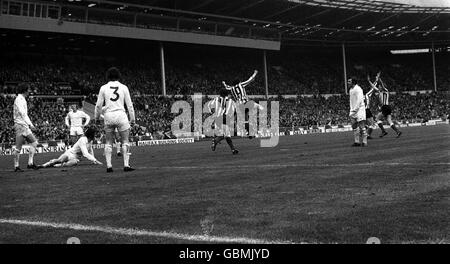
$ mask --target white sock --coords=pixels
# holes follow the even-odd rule
[[[355,143],[358,143],[359,145],[360,141],[360,129],[358,126],[355,130],[354,128],[354,139]]]
[[[15,167],[19,167],[20,154],[20,150],[15,149],[14,154],[14,165]]]
[[[123,145],[122,143],[122,151],[124,163],[124,167],[129,167],[129,157],[131,153],[129,153],[129,145],[128,143],[124,143]]]
[[[28,165],[33,165],[34,163],[34,156],[36,152],[36,149],[35,144],[32,144],[30,147],[29,157],[28,161]]]
[[[366,128],[362,128],[364,129],[361,129],[361,139],[362,143],[367,144],[367,132]]]
[[[112,152],[112,146],[108,144],[106,144],[105,147],[105,155],[107,168],[111,168],[112,166],[111,160]]]

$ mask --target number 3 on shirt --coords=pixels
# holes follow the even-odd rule
[[[119,98],[119,94],[117,92],[119,87],[111,87],[109,88],[114,90],[113,94],[117,97],[113,98],[110,98],[111,101],[117,101]]]

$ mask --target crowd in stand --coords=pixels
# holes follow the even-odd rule
[[[322,96],[302,97],[285,99],[281,97],[273,99],[279,100],[280,110],[280,127],[302,127],[309,128],[328,125],[332,126],[348,124],[348,97],[344,95],[337,95],[326,98]],[[171,106],[177,100],[186,100],[192,105],[192,101],[189,97],[179,98],[156,96],[141,96],[133,98],[136,111],[136,125],[133,129],[130,136],[146,136],[156,139],[170,138],[171,125],[173,118],[181,113],[171,113]],[[423,122],[433,119],[447,119],[450,108],[450,95],[446,93],[433,93],[416,95],[404,94],[392,95],[393,109],[393,120],[406,123]],[[68,111],[68,105],[54,102],[46,102],[38,98],[29,98],[28,102],[30,118],[37,128],[35,135],[40,141],[57,140],[67,141],[69,129],[65,126],[64,119]],[[14,142],[14,136],[12,114],[13,97],[0,97],[1,116],[0,124],[1,128],[0,142]],[[374,112],[378,112],[375,107]]]
[[[129,86],[136,109],[137,125],[132,132],[132,136],[152,136],[156,138],[170,137],[171,123],[176,114],[171,114],[171,105],[180,98],[156,96],[161,93],[160,73],[157,64],[152,64],[144,60],[131,63],[126,59],[67,57],[45,57],[41,55],[22,55],[2,57],[0,68],[0,94],[15,94],[14,86],[20,82],[28,82],[32,88],[34,95],[54,95],[77,94],[84,95],[87,101],[95,102],[95,96],[100,86],[105,83],[104,72],[112,65],[119,67],[122,73],[122,82]],[[280,105],[280,127],[338,125],[348,123],[348,96],[330,96],[326,98],[318,95],[340,93],[343,88],[343,78],[338,64],[325,58],[312,58],[306,57],[301,60],[294,58],[273,60],[273,64],[268,67],[270,94],[311,94],[307,97],[298,96],[291,99],[278,98]],[[449,94],[437,93],[413,96],[408,94],[400,94],[401,91],[432,90],[432,78],[428,66],[409,63],[407,58],[400,63],[391,63],[382,60],[364,64],[357,58],[349,63],[350,73],[358,76],[365,92],[368,88],[366,78],[368,73],[373,79],[377,71],[381,70],[383,79],[390,90],[399,93],[390,100],[394,106],[394,120],[412,122],[447,117],[450,106]],[[251,95],[265,94],[263,72],[257,59],[229,57],[221,57],[219,61],[205,56],[200,56],[196,61],[192,57],[182,58],[174,58],[168,57],[166,68],[167,95],[183,95],[192,104],[190,97],[194,92],[211,95],[218,94],[222,86],[222,81],[232,84],[238,80],[243,81],[249,77],[255,68],[261,73],[247,89],[247,93]],[[30,115],[37,128],[35,135],[41,140],[66,140],[68,132],[64,124],[64,118],[68,111],[67,104],[31,97],[28,101]],[[0,142],[14,142],[12,114],[13,97],[2,96],[0,100],[1,133]],[[441,64],[438,70],[438,82],[441,90],[448,90],[450,81],[448,65]]]

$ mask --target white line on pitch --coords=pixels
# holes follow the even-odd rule
[[[47,227],[59,229],[67,229],[81,231],[92,231],[119,235],[130,236],[158,237],[162,238],[173,239],[187,240],[191,241],[204,242],[231,243],[256,244],[280,244],[293,243],[286,241],[274,241],[241,237],[226,237],[199,235],[193,235],[162,231],[160,232],[138,229],[124,228],[117,228],[105,226],[94,226],[70,223],[58,223],[52,222],[32,221],[16,219],[0,219],[0,224],[9,224],[30,226],[43,227]]]
[[[141,169],[218,169],[216,168],[225,169],[231,169],[233,170],[243,168],[276,168],[299,167],[313,167],[317,168],[324,167],[354,167],[384,166],[450,166],[450,163],[412,163],[393,162],[389,163],[366,163],[344,164],[270,164],[248,165],[235,165],[227,167],[226,166],[231,164],[219,164],[216,166],[141,166],[136,168]]]

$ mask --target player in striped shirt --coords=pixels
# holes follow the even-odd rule
[[[247,86],[254,81],[258,72],[257,70],[254,70],[254,72],[247,81],[241,82],[237,80],[234,82],[235,84],[231,86],[225,83],[224,81],[222,82],[226,90],[229,90],[233,99],[236,103],[238,108],[239,107],[247,103],[249,100],[245,87]],[[252,101],[253,103],[253,107],[261,110],[265,109],[262,106]],[[245,109],[245,120],[249,119],[248,115],[249,113],[249,109]],[[245,121],[245,128],[248,134],[249,130],[249,122]],[[249,138],[253,138],[253,136],[249,136]]]
[[[229,145],[233,155],[238,154],[239,151],[235,148],[231,139],[231,130],[229,124],[227,124],[227,119],[234,118],[234,114],[236,109],[236,105],[234,101],[230,98],[228,90],[221,90],[220,95],[208,103],[208,107],[211,113],[213,108],[215,109],[214,116],[215,114],[215,126],[219,131],[218,135],[215,134],[212,143],[211,148],[214,152],[217,146],[224,138]]]
[[[248,98],[245,87],[255,80],[255,78],[258,72],[259,71],[255,70],[251,77],[247,80],[243,82],[237,81],[235,81],[235,84],[231,86],[225,83],[224,81],[222,82],[226,89],[227,90],[229,90],[231,94],[234,101],[238,104],[242,104],[247,102]]]
[[[386,120],[390,127],[396,132],[397,136],[397,138],[401,136],[402,132],[398,129],[392,121],[392,109],[390,105],[389,104],[389,91],[386,87],[381,78],[377,78],[380,83],[379,88],[376,89],[377,94],[381,112],[379,112],[376,119],[379,126],[382,132],[380,136],[380,138],[385,136],[388,134],[385,130],[383,126],[383,120]]]
[[[378,90],[376,86],[377,84],[379,75],[377,75],[377,77],[374,83],[372,83],[369,76],[367,76],[367,78],[371,88],[366,94],[365,97],[366,117],[366,125],[368,137],[366,138],[371,139],[372,139],[371,134],[375,125],[374,117],[372,112],[370,108],[371,106],[371,98],[377,90]]]

